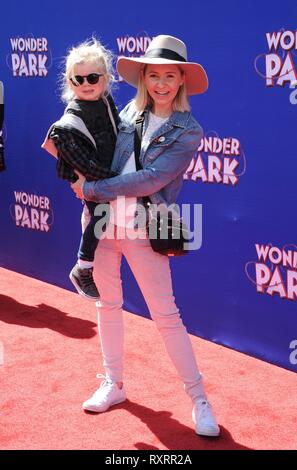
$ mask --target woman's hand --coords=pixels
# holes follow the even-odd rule
[[[74,170],[78,177],[78,180],[75,182],[71,184],[71,186],[72,190],[76,193],[76,197],[80,199],[84,199],[83,191],[83,187],[85,180],[86,180],[84,176],[76,170]]]

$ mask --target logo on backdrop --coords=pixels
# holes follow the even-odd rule
[[[124,56],[129,57],[142,57],[144,54],[150,43],[153,38],[149,36],[146,32],[142,32],[135,36],[129,36],[129,35],[118,37],[116,38],[117,42],[118,53],[118,57]],[[124,80],[119,75],[118,79],[120,82]]]
[[[246,171],[246,158],[240,142],[237,138],[232,137],[222,138],[213,132],[203,137],[197,150],[184,176],[184,180],[190,180],[196,182],[219,184],[234,186],[238,183],[239,179]]]
[[[53,224],[53,212],[50,201],[48,197],[35,194],[31,194],[21,191],[14,191],[15,202],[10,207],[10,212],[12,217],[15,222],[17,227],[25,228],[42,232],[48,232]]]
[[[27,37],[14,37],[10,38],[11,53],[7,54],[7,65],[12,71],[14,77],[46,77],[50,66],[49,61],[49,57],[51,60],[51,52],[48,46],[48,40],[44,37],[39,37],[35,38],[32,34]]]
[[[247,276],[252,283],[255,284],[257,292],[272,296],[276,295],[283,299],[296,300],[297,296],[297,246],[293,245],[287,245],[282,248],[279,248],[270,244],[265,245],[257,244],[255,246],[258,260],[246,263],[245,270]]]
[[[255,69],[259,76],[265,80],[266,87],[274,88],[275,87],[287,87],[295,89],[297,82],[297,74],[296,70],[297,62],[297,31],[286,30],[283,28],[277,32],[266,32],[267,52],[260,54],[255,58],[254,65]],[[290,93],[290,102],[293,104],[297,104],[296,95],[297,97],[297,89]]]

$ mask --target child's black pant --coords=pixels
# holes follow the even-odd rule
[[[97,216],[94,215],[95,209],[97,207],[98,203],[90,201],[84,201],[89,211],[90,215],[90,220],[81,238],[78,254],[78,258],[85,261],[90,261],[90,262],[94,261],[95,252],[98,245],[99,240],[101,233],[96,236],[95,231],[95,226],[97,222],[105,216],[105,214]],[[103,225],[101,232],[106,228]]]

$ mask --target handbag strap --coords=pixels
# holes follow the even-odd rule
[[[135,124],[134,141],[134,150],[136,167],[137,171],[141,170],[142,168],[140,161],[141,144],[142,138],[142,133],[144,121],[144,114],[142,113],[136,120]]]
[[[141,143],[142,139],[142,135],[144,120],[144,113],[141,113],[138,118],[137,118],[135,123],[134,140],[134,150],[136,169],[137,171],[142,170],[142,166],[140,162]],[[149,197],[147,196],[143,196],[145,197],[142,197],[144,205],[149,206],[151,202]]]

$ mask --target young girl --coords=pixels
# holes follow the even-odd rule
[[[121,120],[114,159],[113,168],[119,172],[119,176],[106,180],[87,183],[82,176],[72,186],[78,197],[93,201],[114,201],[118,195],[134,200],[148,195],[152,203],[170,205],[174,203],[181,188],[184,174],[202,138],[202,129],[190,113],[187,95],[202,93],[208,88],[207,74],[200,64],[188,62],[186,45],[175,37],[162,35],[153,38],[143,58],[119,58],[117,66],[119,75],[138,90],[136,97],[121,113]],[[190,340],[181,318],[173,295],[169,258],[153,251],[149,239],[125,237],[119,238],[119,227],[116,222],[108,229],[114,232],[114,238],[106,238],[99,243],[96,255],[95,277],[101,293],[101,298],[97,305],[98,309],[99,328],[105,372],[105,379],[92,397],[83,403],[83,409],[95,412],[105,412],[109,407],[126,399],[126,394],[123,383],[123,335],[122,294],[120,269],[122,254],[126,257],[145,299],[152,317],[164,341],[167,350],[188,395],[193,403],[192,415],[197,433],[206,436],[218,436],[220,431],[204,389],[202,377],[197,366]],[[144,121],[140,159],[143,169],[135,172],[134,143],[135,120],[144,112]],[[105,270],[99,269],[104,264]]]
[[[64,76],[64,88],[62,98],[68,105],[62,118],[51,126],[42,147],[57,157],[57,173],[60,178],[73,182],[78,180],[74,170],[79,170],[88,182],[116,175],[110,169],[116,140],[118,117],[117,111],[110,93],[110,84],[112,77],[111,54],[102,46],[98,40],[94,39],[90,42],[85,42],[71,49],[66,60],[66,68]],[[82,236],[78,254],[78,261],[70,273],[70,278],[79,293],[90,300],[98,300],[99,294],[93,279],[93,267],[94,255],[98,242],[94,232],[95,226],[100,217],[94,215],[97,202],[84,201],[90,213],[90,221]]]

